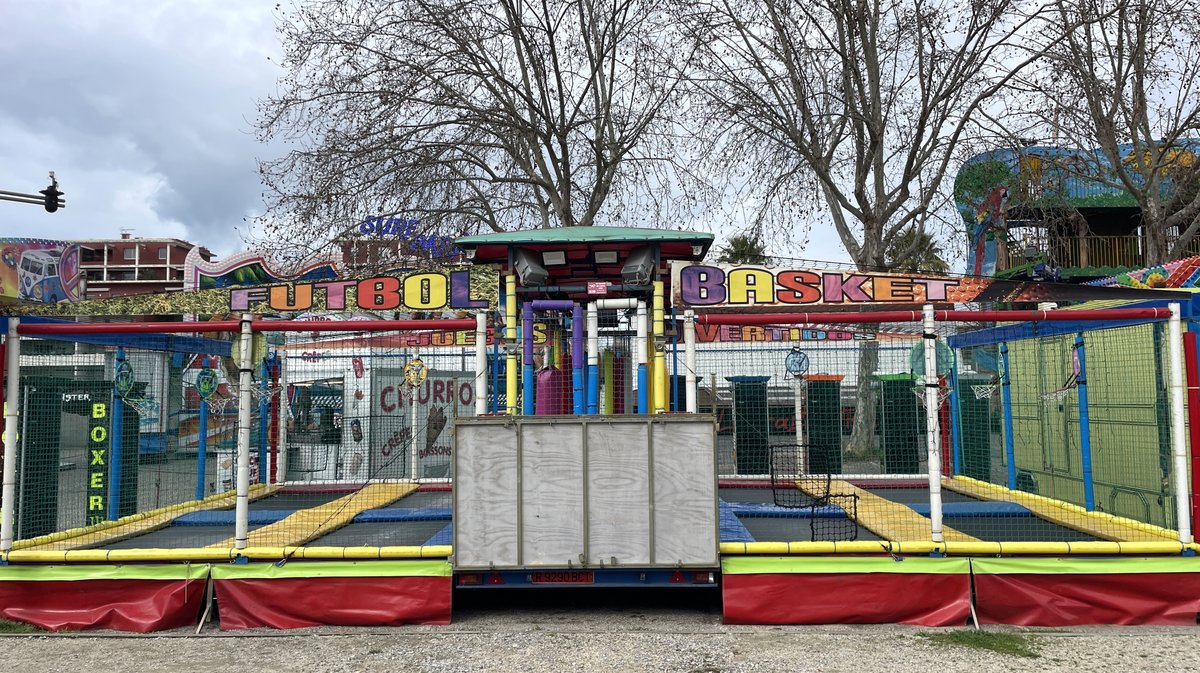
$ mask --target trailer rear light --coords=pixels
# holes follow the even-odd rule
[[[696,572],[692,574],[692,582],[695,584],[711,584],[715,583],[715,573],[711,572]]]
[[[458,586],[477,586],[483,584],[483,575],[479,574],[464,574],[458,576]]]

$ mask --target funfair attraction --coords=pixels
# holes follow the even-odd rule
[[[3,506],[0,515],[0,617],[52,629],[161,630],[214,622],[225,628],[449,623],[455,593],[508,589],[650,587],[714,593],[729,624],[857,623],[1066,625],[1198,623],[1200,566],[1192,528],[1200,510],[1200,368],[1195,344],[1200,308],[1185,282],[1163,290],[1121,281],[1095,285],[709,262],[710,233],[582,226],[473,236],[454,240],[458,262],[361,276],[333,262],[280,271],[255,252],[191,269],[193,290],[161,296],[5,302]]]

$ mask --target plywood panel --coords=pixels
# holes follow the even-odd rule
[[[522,425],[522,526],[523,566],[567,567],[568,562],[578,565],[584,552],[584,500],[582,451],[583,429],[578,422],[548,424],[534,423]]]
[[[492,423],[460,423],[456,425],[454,529],[455,568],[466,568],[514,566],[518,563],[517,499],[517,426],[497,421]]]
[[[661,422],[652,424],[654,479],[654,523],[655,545],[653,563],[660,565],[716,565],[718,558],[718,541],[715,454],[715,431],[711,422],[691,421],[687,422]]]
[[[587,425],[588,515],[589,563],[610,565],[615,557],[617,565],[645,565],[650,563],[650,529],[648,479],[647,423],[643,422],[592,422]]]

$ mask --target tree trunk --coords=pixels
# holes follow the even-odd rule
[[[875,461],[881,457],[876,439],[877,413],[876,393],[873,383],[879,360],[878,342],[874,340],[861,342],[858,354],[854,420],[850,437],[846,444],[845,451],[847,461]],[[843,468],[848,472],[858,472],[862,470]]]

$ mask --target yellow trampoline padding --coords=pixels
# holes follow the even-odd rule
[[[14,550],[29,551],[69,551],[101,546],[144,534],[167,526],[176,518],[187,513],[229,508],[236,504],[236,492],[231,491],[196,501],[192,501],[165,507],[93,526],[75,529],[18,542],[14,546]],[[280,487],[257,484],[250,487],[249,498],[255,500],[275,492]]]
[[[953,478],[943,478],[943,486],[950,490],[984,500],[1016,503],[1030,510],[1035,516],[1059,525],[1076,530],[1103,540],[1122,542],[1156,542],[1166,540],[1178,541],[1178,533],[1158,526],[1102,512],[1090,512],[1077,505],[1048,497],[1024,492],[966,477],[958,476]]]
[[[416,491],[419,486],[414,483],[382,483],[368,485],[357,491],[322,505],[297,511],[276,523],[261,527],[249,533],[248,547],[275,547],[300,546],[312,540],[327,534],[351,522],[355,516],[366,510],[385,506]],[[235,546],[235,538],[230,538],[209,547],[229,548]]]
[[[927,538],[930,534],[930,520],[903,504],[894,502],[873,494],[844,480],[832,480],[829,487],[831,493],[858,495],[856,523],[864,527],[885,540],[894,541],[909,541],[921,539],[920,532]],[[945,541],[966,542],[980,541],[974,537],[952,528],[943,526],[943,536]],[[818,495],[802,480],[796,482],[797,488],[814,498]]]

